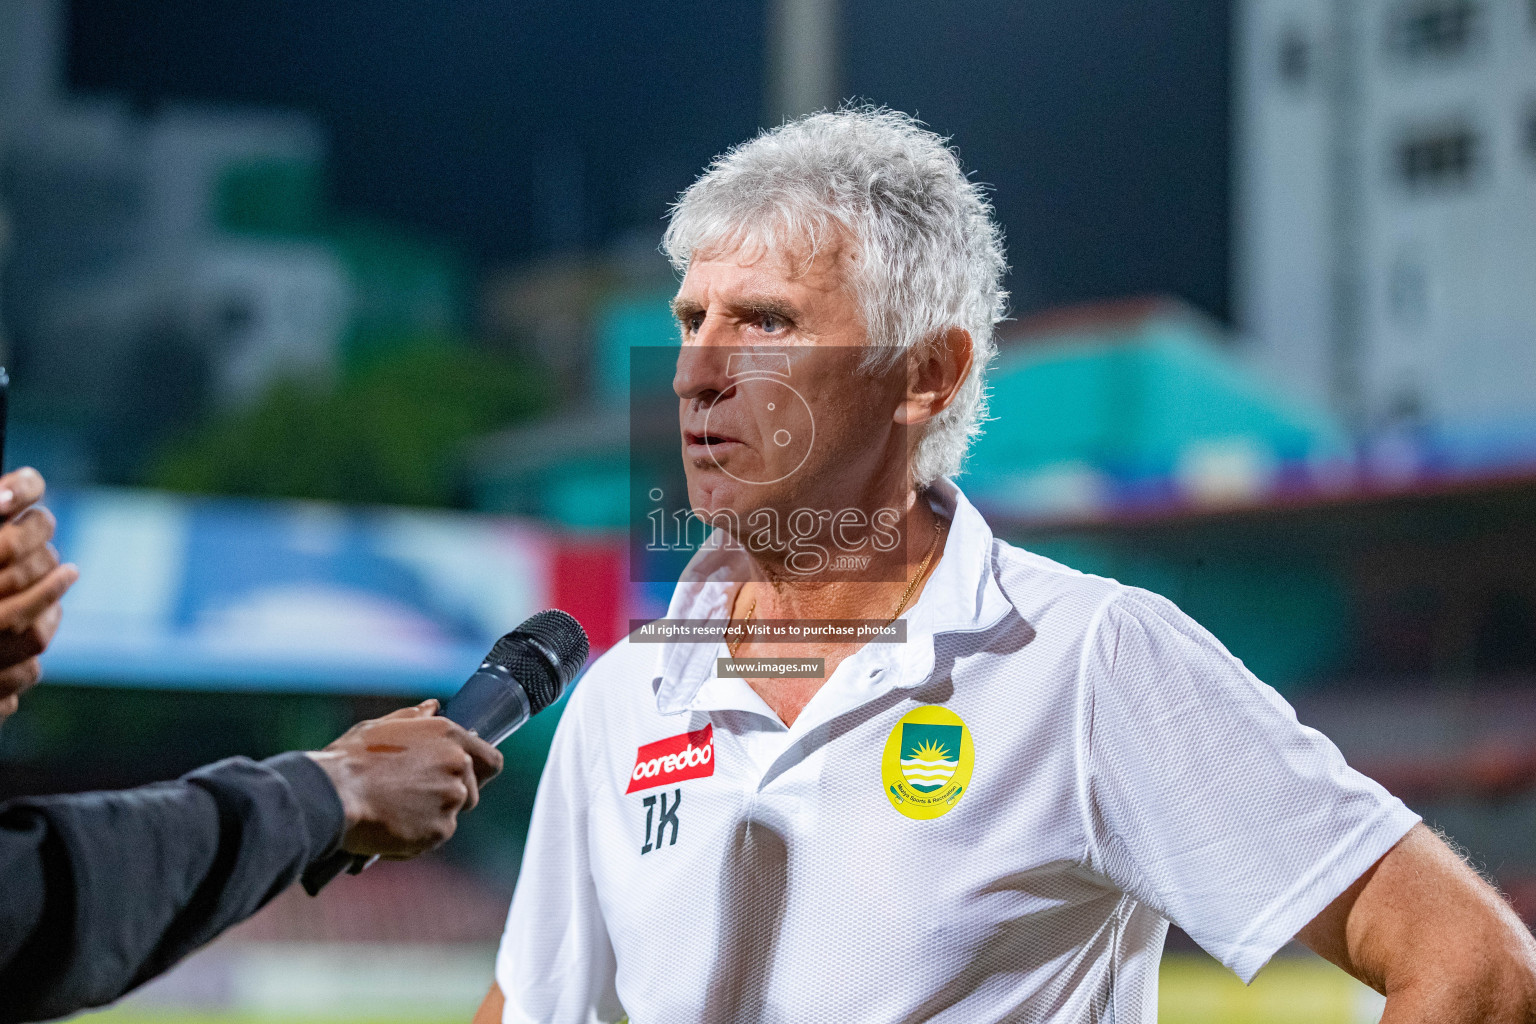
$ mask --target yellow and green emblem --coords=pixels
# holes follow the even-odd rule
[[[896,725],[888,737],[882,760],[882,782],[891,804],[903,815],[918,820],[938,818],[955,806],[969,784],[974,762],[974,750],[970,731],[957,714],[942,706],[926,705],[909,712]]]

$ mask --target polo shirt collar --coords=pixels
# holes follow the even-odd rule
[[[868,645],[848,661],[887,662],[858,676],[864,700],[897,686],[919,686],[931,675],[935,661],[934,638],[941,634],[983,631],[994,627],[1012,607],[998,584],[993,563],[993,534],[985,520],[954,483],[946,478],[931,484],[927,493],[936,510],[952,520],[944,552],[916,603],[906,612],[907,642],[902,645]],[[723,643],[665,643],[660,646],[653,683],[659,712],[665,715],[729,706],[774,717],[745,681],[715,679],[716,658],[722,653]],[[720,547],[714,534],[684,570],[668,608],[667,618],[726,621],[745,572],[745,553]]]

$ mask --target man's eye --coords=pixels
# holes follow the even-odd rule
[[[689,334],[696,333],[702,326],[703,319],[702,315],[693,315],[685,319],[685,328]]]
[[[783,328],[783,322],[778,318],[770,316],[766,316],[760,319],[760,328],[766,333],[775,333],[779,331]]]

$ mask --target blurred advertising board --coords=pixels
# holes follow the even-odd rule
[[[59,522],[56,543],[63,557],[80,565],[82,577],[65,601],[64,621],[43,665],[52,682],[192,689],[304,691],[383,694],[452,693],[500,635],[543,607],[564,607],[584,623],[597,651],[616,641],[628,614],[621,542],[563,533],[515,519],[451,512],[186,496],[138,490],[92,489],[49,496]]]

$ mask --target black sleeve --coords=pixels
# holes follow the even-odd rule
[[[251,915],[297,878],[306,865],[336,848],[344,821],[340,799],[324,771],[304,754],[287,754],[259,763],[238,757],[200,768],[179,780],[126,791],[18,799],[0,805],[0,1023],[49,1019],[110,1002],[163,971],[234,924]]]

